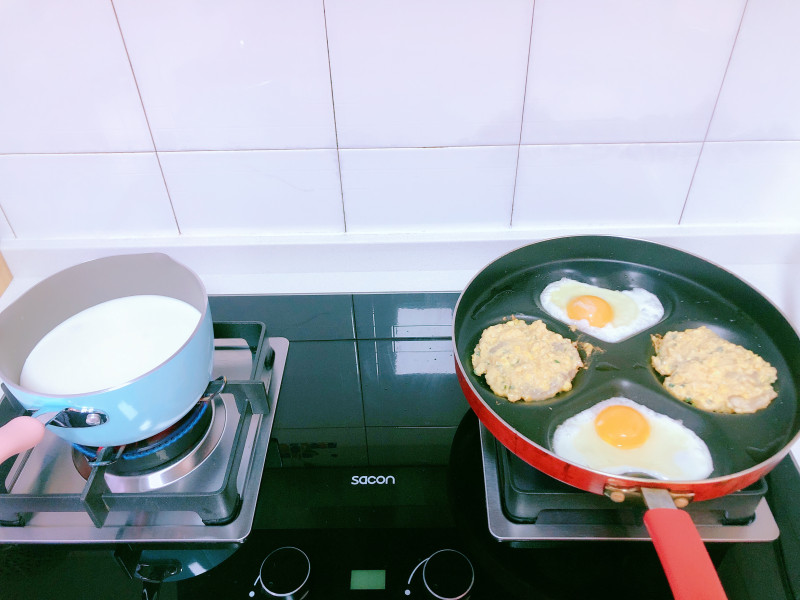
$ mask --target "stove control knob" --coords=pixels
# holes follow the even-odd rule
[[[299,548],[286,546],[275,550],[269,554],[261,564],[258,580],[262,598],[280,598],[284,600],[301,600],[307,596],[309,589],[310,561],[307,555]],[[256,594],[251,593],[251,597]]]
[[[465,600],[469,598],[474,582],[474,569],[468,558],[460,552],[450,549],[443,549],[431,555],[424,563],[422,573],[422,580],[429,597],[439,600]]]

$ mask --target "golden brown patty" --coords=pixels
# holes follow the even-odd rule
[[[680,332],[669,332],[663,336],[651,336],[656,352],[652,359],[653,366],[660,374],[665,375],[664,386],[674,396],[703,410],[725,413],[752,413],[767,406],[777,395],[772,386],[777,377],[777,370],[755,353],[721,338],[705,326]]]
[[[529,324],[522,320],[513,318],[507,322],[489,327],[484,330],[472,356],[473,369],[476,375],[483,375],[493,392],[512,401],[524,400],[531,401],[548,399],[559,392],[571,389],[572,380],[582,363],[574,342],[548,330],[542,321],[535,321]]]

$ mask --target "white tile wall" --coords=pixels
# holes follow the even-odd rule
[[[52,0],[0,2],[0,220],[0,247],[35,245],[39,241],[149,238],[254,237],[267,244],[276,235],[297,235],[301,241],[325,234],[344,244],[360,234],[402,233],[458,235],[475,231],[498,241],[508,236],[643,225],[686,231],[734,226],[799,227],[792,198],[800,196],[800,179],[794,175],[800,129],[800,70],[796,66],[800,9],[790,0],[675,0],[666,4],[631,0],[250,0],[83,0],[69,4]]]
[[[115,5],[154,138],[157,150],[336,148],[322,0],[234,0],[223,2],[184,0],[115,0]]]
[[[632,0],[536,0],[522,144],[549,143],[703,141],[746,0],[679,0],[663,3]]]
[[[84,0],[80,2],[59,2],[52,0],[0,2],[0,146],[0,153],[118,152],[153,150],[144,114],[111,3],[107,0]]]
[[[800,227],[800,142],[715,142],[705,144],[682,222],[686,224],[734,224],[744,222],[751,225],[770,224]]]
[[[506,229],[510,224],[517,149],[512,147],[359,150],[341,150],[343,192],[349,232],[446,231],[455,228],[466,231]]]
[[[326,0],[326,9],[331,55],[331,70],[340,148],[361,148],[498,145],[518,143],[522,112],[533,0],[438,0],[432,4],[429,0]]]
[[[521,149],[514,206],[514,228],[526,228],[593,223],[599,225],[676,225],[679,221],[701,145],[697,143],[672,144],[605,144],[525,146]]]
[[[792,0],[749,0],[730,65],[709,132],[709,140],[800,140],[800,68],[797,63],[800,52],[800,4]]]
[[[335,150],[297,151],[275,151],[160,153],[160,159],[181,232],[190,235],[257,235],[283,233],[328,233],[344,231],[344,223],[337,156]]]
[[[0,155],[0,193],[3,209],[18,237],[25,239],[80,238],[118,238],[174,235],[177,231],[155,153],[109,153],[105,154],[39,155]]]

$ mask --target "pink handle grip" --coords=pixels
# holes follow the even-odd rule
[[[21,416],[13,419],[0,428],[0,463],[13,456],[29,449],[33,447],[41,441],[45,432],[45,425],[40,421],[32,417],[26,416]]]
[[[651,537],[662,564],[675,600],[725,600],[727,597],[703,542],[688,513],[679,509],[657,508],[646,511],[644,518],[644,523]]]

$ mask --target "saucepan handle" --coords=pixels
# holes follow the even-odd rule
[[[645,513],[644,522],[656,549],[675,599],[680,600],[725,600],[726,596],[717,573],[700,536],[689,514],[677,508],[652,508]]]
[[[28,416],[20,416],[11,420],[0,428],[0,463],[15,455],[25,451],[33,447],[41,441],[45,432],[45,424],[40,420],[36,418]]]

